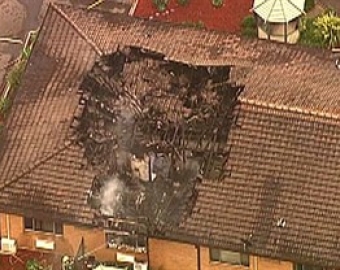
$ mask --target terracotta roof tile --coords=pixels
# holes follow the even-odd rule
[[[75,112],[78,106],[79,97],[77,92],[81,77],[92,65],[96,57],[94,49],[82,37],[71,24],[54,9],[50,7],[38,37],[32,56],[29,61],[21,86],[15,98],[10,115],[6,123],[6,131],[2,145],[2,158],[0,162],[0,180],[2,189],[10,183],[16,183],[9,189],[5,189],[13,194],[12,200],[18,208],[35,205],[36,207],[43,206],[33,200],[31,204],[26,201],[35,191],[28,188],[46,190],[50,184],[52,193],[70,186],[71,176],[75,177],[78,175],[69,171],[69,178],[60,178],[62,171],[55,172],[61,165],[66,167],[71,164],[65,163],[43,163],[69,144],[71,134],[70,127]],[[46,213],[50,213],[49,202],[56,207],[55,194],[46,199],[46,204],[42,208]],[[41,182],[39,186],[33,185],[35,179],[44,175],[49,179]],[[72,188],[66,196],[73,198]],[[91,183],[85,181],[87,188],[90,189]],[[25,196],[20,199],[21,192]],[[10,207],[7,200],[5,206]],[[78,174],[81,181],[83,176]],[[24,192],[20,187],[25,186]],[[59,187],[54,187],[55,183]],[[44,190],[43,195],[47,195]]]
[[[86,163],[83,157],[83,150],[78,146],[70,144],[44,160],[30,171],[23,174],[17,179],[12,179],[11,184],[5,186],[2,192],[5,194],[0,199],[3,211],[15,212],[38,217],[53,218],[51,219],[92,225],[93,216],[94,212],[87,203],[88,192],[91,187],[94,175],[90,170],[86,170]]]
[[[281,259],[298,260],[316,264],[338,265],[339,250],[335,247],[339,245],[340,225],[336,218],[340,213],[339,191],[340,187],[337,177],[340,171],[340,126],[338,120],[334,119],[251,104],[244,102],[239,114],[237,124],[232,130],[229,139],[231,150],[226,169],[230,171],[230,176],[221,181],[205,180],[197,186],[198,198],[191,217],[183,222],[182,229],[186,229],[188,234],[201,237],[209,244],[243,249],[243,239],[248,239],[251,244],[246,251],[277,257]],[[285,220],[287,226],[281,227],[276,225],[281,218]]]
[[[181,237],[191,237],[204,243],[241,250],[245,247],[240,238],[249,239],[252,245],[246,248],[251,252],[269,256],[338,266],[340,225],[336,217],[340,216],[339,185],[337,180],[340,168],[339,87],[339,75],[328,52],[274,43],[242,39],[236,36],[215,32],[208,32],[128,18],[103,12],[81,10],[68,7],[51,7],[48,12],[28,66],[22,85],[14,102],[12,112],[6,124],[7,130],[0,167],[2,184],[6,183],[1,194],[1,204],[18,212],[35,210],[43,215],[53,210],[55,217],[77,222],[88,222],[92,214],[85,201],[93,174],[82,158],[83,150],[70,142],[70,127],[74,114],[79,114],[77,89],[84,75],[93,65],[98,52],[109,53],[115,51],[117,46],[130,45],[141,46],[164,53],[170,58],[194,64],[236,65],[233,71],[237,81],[245,83],[246,87],[240,99],[241,105],[236,124],[232,129],[228,142],[231,149],[225,169],[228,176],[219,181],[205,178],[197,187],[198,197],[193,210],[175,234],[182,233]],[[285,227],[276,226],[281,217],[287,222]],[[27,195],[36,195],[32,200]]]

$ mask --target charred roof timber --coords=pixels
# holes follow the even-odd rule
[[[229,81],[230,66],[193,66],[182,63],[170,61],[162,54],[135,47],[125,47],[112,54],[104,57],[94,66],[83,81],[81,102],[85,107],[76,127],[76,136],[85,149],[86,159],[100,172],[94,181],[90,201],[94,207],[98,209],[99,216],[122,218],[139,218],[144,217],[147,222],[148,229],[161,231],[164,226],[176,226],[185,215],[191,211],[196,197],[194,186],[201,177],[208,177],[217,180],[225,175],[225,164],[228,158],[230,147],[227,142],[230,129],[235,121],[238,103],[236,99],[244,88]]]

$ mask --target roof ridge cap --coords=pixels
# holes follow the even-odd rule
[[[55,11],[69,23],[84,40],[92,47],[99,56],[102,56],[103,54],[103,53],[100,49],[95,43],[95,42],[88,37],[72,20],[68,17],[66,13],[61,10],[56,4],[52,3],[49,4],[53,9]]]
[[[6,188],[10,186],[18,181],[24,176],[28,174],[34,170],[35,169],[42,165],[46,162],[50,160],[59,154],[63,151],[69,148],[73,143],[73,141],[67,141],[64,146],[56,150],[58,151],[53,152],[48,155],[29,164],[27,169],[22,171],[18,174],[14,176],[11,180],[7,181],[0,185],[0,191],[2,191]]]
[[[287,111],[295,113],[300,113],[308,115],[318,116],[319,117],[328,118],[334,120],[338,120],[340,119],[340,115],[332,113],[328,113],[319,111],[313,110],[304,109],[300,107],[283,105],[268,102],[264,102],[256,100],[245,98],[239,98],[240,102],[245,104],[261,106],[279,110]]]

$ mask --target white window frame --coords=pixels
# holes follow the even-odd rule
[[[209,247],[209,252],[210,262],[213,263],[223,263],[233,265],[237,265],[247,267],[249,267],[250,262],[249,255],[244,253],[231,251],[222,249],[210,248]],[[225,258],[230,257],[235,257],[239,256],[239,260],[231,260],[225,259]],[[213,257],[217,255],[215,254],[219,254],[216,256],[219,258]],[[248,258],[245,260],[243,259]]]

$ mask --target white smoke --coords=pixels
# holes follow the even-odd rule
[[[114,176],[109,179],[106,182],[101,188],[100,191],[100,199],[101,203],[100,210],[101,214],[109,216],[111,216],[115,214],[121,209],[122,201],[122,195],[124,190],[124,186],[122,182],[115,176]]]

